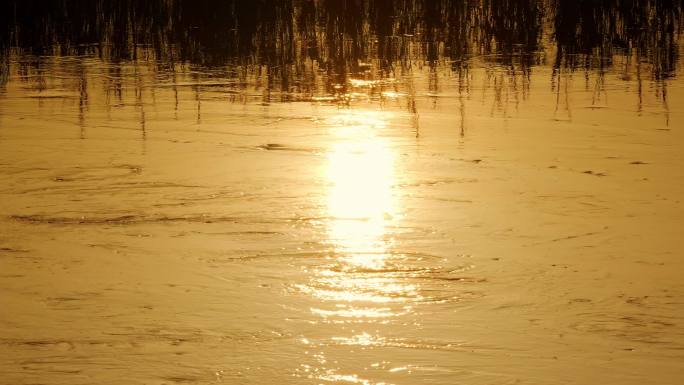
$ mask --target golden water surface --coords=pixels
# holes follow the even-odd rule
[[[684,204],[684,88],[680,59],[682,3],[646,1],[566,2],[545,1],[293,0],[274,2],[156,0],[146,2],[94,1],[36,3],[24,1],[1,6],[0,57],[0,385],[37,384],[673,384],[684,383]]]

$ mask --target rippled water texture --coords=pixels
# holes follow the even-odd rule
[[[684,205],[684,88],[680,58],[682,1],[382,0],[201,1],[173,0],[124,1],[84,0],[43,2],[5,1],[0,9],[0,384],[468,384],[684,384]]]

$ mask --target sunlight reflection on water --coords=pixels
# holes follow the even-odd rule
[[[419,288],[392,275],[393,268],[401,257],[392,252],[393,228],[401,218],[398,198],[396,168],[396,151],[378,133],[391,117],[386,113],[357,111],[343,113],[330,119],[335,131],[336,142],[330,147],[325,171],[328,184],[325,204],[328,220],[326,225],[327,237],[333,251],[330,263],[320,268],[313,277],[308,292],[321,301],[322,308],[311,308],[312,313],[327,323],[344,324],[387,324],[391,319],[410,313],[413,307],[405,303],[418,296]],[[374,337],[371,344],[367,337],[371,335],[367,331],[359,330],[350,334],[332,336],[325,344],[340,345],[376,346],[385,340],[382,336]],[[336,378],[324,378],[331,374],[330,369],[323,365],[315,371],[324,374],[316,377],[323,380],[367,383],[354,377]]]
[[[388,250],[392,241],[387,228],[397,214],[397,203],[394,190],[395,182],[395,155],[384,140],[373,133],[376,129],[383,126],[385,121],[381,114],[357,112],[353,114],[341,115],[332,120],[339,122],[337,133],[340,141],[333,145],[328,157],[327,178],[330,187],[327,194],[328,226],[328,238],[335,252],[336,260],[332,268],[320,272],[318,281],[330,289],[325,297],[348,302],[357,301],[378,303],[389,302],[395,297],[391,294],[401,293],[407,289],[392,279],[380,276],[368,277],[365,273],[383,271],[390,257]],[[355,310],[351,313],[359,317],[375,317],[392,314],[378,309]],[[348,310],[344,310],[345,314],[350,314]],[[331,291],[337,295],[330,296]]]
[[[397,203],[394,190],[396,184],[395,167],[395,154],[385,141],[375,134],[376,129],[384,127],[387,117],[382,114],[357,112],[353,114],[342,114],[332,119],[339,141],[333,145],[328,155],[327,178],[330,187],[327,194],[328,228],[328,236],[336,251],[348,255],[347,263],[353,266],[374,269],[381,268],[386,258],[385,254],[390,242],[386,233],[386,227],[397,214]]]
[[[395,200],[393,195],[394,167],[393,155],[383,142],[377,139],[362,139],[358,141],[336,144],[329,156],[328,176],[331,186],[328,196],[329,232],[329,239],[335,246],[336,251],[349,253],[351,258],[350,263],[368,268],[381,268],[385,258],[384,252],[389,241],[385,239],[387,222],[391,221],[395,213]]]

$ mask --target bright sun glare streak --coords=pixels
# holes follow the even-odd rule
[[[382,267],[387,247],[386,225],[395,215],[395,199],[393,194],[394,176],[394,155],[381,140],[373,137],[363,137],[346,141],[335,145],[329,155],[328,179],[331,187],[328,196],[329,236],[336,249],[349,255],[349,262],[360,267],[373,268]]]
[[[389,117],[387,112],[365,112],[356,111],[340,114],[330,119],[337,141],[329,150],[326,174],[329,186],[326,198],[328,239],[335,251],[336,258],[333,265],[317,274],[314,285],[305,289],[324,301],[336,302],[338,307],[333,309],[312,309],[313,312],[325,318],[362,319],[376,319],[393,317],[406,312],[407,307],[397,308],[396,304],[416,295],[417,288],[386,275],[395,263],[390,250],[392,243],[390,226],[399,218],[396,192],[397,178],[394,152],[385,139],[379,136],[379,129],[384,127]]]

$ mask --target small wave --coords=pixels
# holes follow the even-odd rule
[[[299,147],[291,146],[283,144],[275,143],[266,143],[268,144],[259,145],[255,147],[260,150],[273,151],[283,151],[298,152],[315,153],[319,153],[322,151],[320,148],[304,147]]]
[[[54,217],[39,215],[12,215],[8,217],[14,221],[32,224],[65,225],[101,225],[105,224],[120,225],[178,222],[210,223],[227,222],[235,223],[243,222],[245,218],[229,217],[220,217],[205,215],[183,216],[154,216],[126,215],[103,217],[97,216],[65,217]]]

